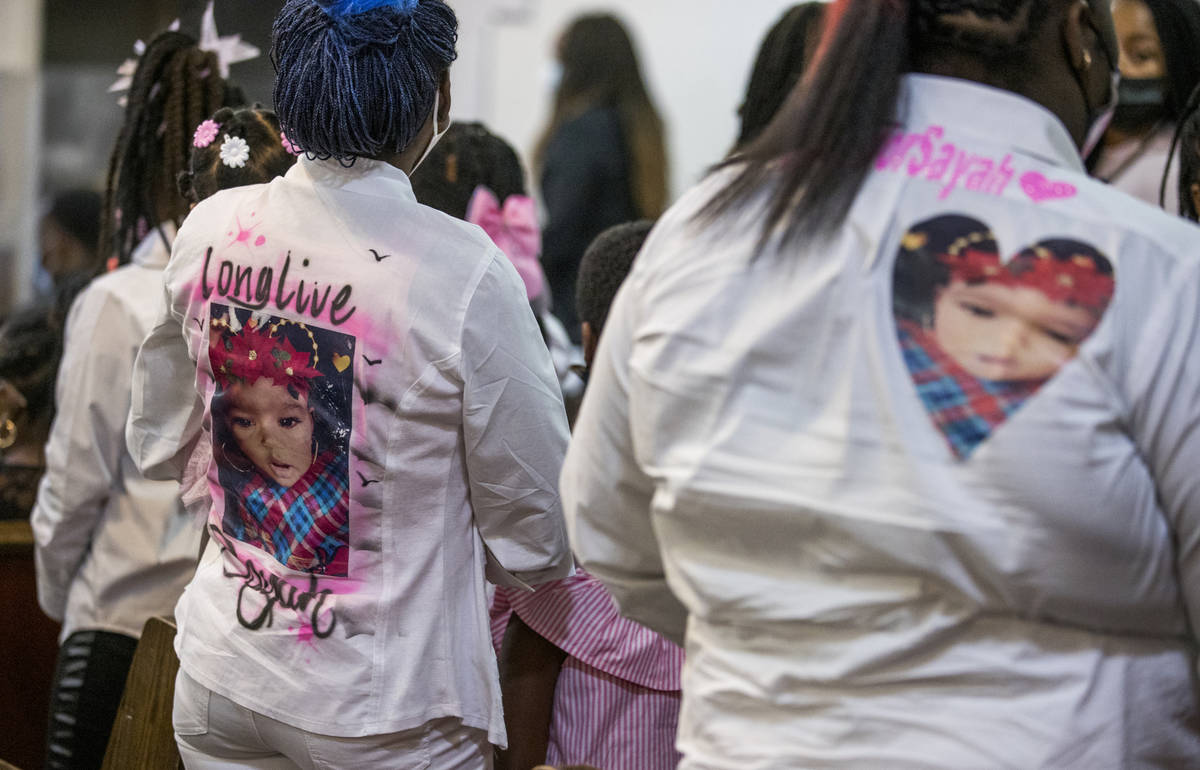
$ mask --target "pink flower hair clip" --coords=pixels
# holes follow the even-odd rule
[[[302,150],[290,141],[285,132],[281,132],[280,137],[282,145],[286,152],[294,156],[298,156],[302,154]]]
[[[203,149],[211,145],[218,135],[220,127],[216,122],[211,119],[207,119],[198,126],[195,132],[194,137],[193,146],[198,149]]]

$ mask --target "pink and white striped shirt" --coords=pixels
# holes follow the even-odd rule
[[[609,770],[674,770],[681,758],[675,748],[680,702],[680,679],[684,653],[680,647],[645,627],[621,617],[607,590],[594,578],[578,569],[576,576],[541,586],[533,593],[504,588],[498,589],[492,609],[492,635],[498,651],[510,618],[514,611],[532,630],[567,653],[556,687],[546,762],[553,765],[587,764]]]

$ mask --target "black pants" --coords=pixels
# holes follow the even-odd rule
[[[100,770],[138,640],[122,634],[98,631],[81,631],[71,635],[60,647],[51,694],[49,725],[47,733],[47,770]]]

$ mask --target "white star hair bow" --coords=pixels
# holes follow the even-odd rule
[[[240,34],[219,36],[215,21],[214,0],[210,0],[202,17],[199,45],[200,50],[214,53],[217,57],[219,74],[223,79],[228,78],[231,65],[256,58],[261,55],[260,49],[253,45],[243,41]],[[146,50],[146,43],[138,39],[134,45],[135,58],[126,59],[116,71],[120,78],[107,90],[111,93],[125,92],[130,89],[139,60]],[[180,27],[180,20],[176,19],[168,28],[169,31],[178,31]],[[123,108],[127,103],[127,96],[121,96],[117,101]]]

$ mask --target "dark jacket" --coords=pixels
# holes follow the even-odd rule
[[[619,114],[612,108],[594,108],[561,125],[546,148],[541,184],[548,217],[544,237],[542,261],[553,299],[553,312],[562,321],[575,343],[580,339],[580,322],[577,316],[575,298],[578,269],[584,253],[595,237],[610,227],[638,219],[630,178],[630,163]]]

